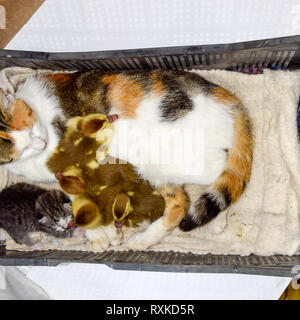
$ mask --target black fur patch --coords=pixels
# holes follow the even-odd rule
[[[228,187],[226,186],[224,187],[220,190],[219,190],[222,194],[225,201],[226,207],[228,207],[232,202],[232,200],[230,192],[228,191]]]
[[[160,107],[161,111],[161,115],[164,121],[166,120],[169,121],[174,121],[184,116],[187,112],[192,110],[193,108],[193,104],[192,102],[186,93],[186,92],[179,90],[175,90],[173,91],[168,93],[164,98],[161,103]]]
[[[166,93],[160,105],[161,115],[164,121],[174,121],[183,116],[187,112],[192,110],[193,106],[192,102],[187,93],[184,89],[184,86],[180,82],[178,77],[182,76],[184,73],[180,72],[176,72],[170,71],[168,72],[162,71],[159,73],[157,73],[157,77],[164,87],[166,91]]]
[[[216,217],[221,210],[220,206],[219,205],[208,193],[204,193],[198,200],[195,205],[195,212],[197,216],[196,218],[189,214],[186,215],[183,219],[179,225],[179,228],[183,231],[190,231],[201,225],[205,225],[206,224]]]
[[[188,216],[185,216],[181,222],[180,221],[179,227],[182,231],[186,231],[184,232],[190,231],[194,229],[200,225],[192,219],[191,216],[187,215]]]
[[[62,137],[65,131],[65,121],[60,118],[62,117],[56,116],[53,120],[51,124],[54,126],[56,133],[60,138]]]
[[[191,99],[192,96],[198,93],[209,93],[216,85],[206,80],[199,75],[195,73],[182,71],[161,71],[157,74],[157,78],[160,80],[167,92],[160,106],[161,111],[161,115],[164,121],[174,121],[186,115],[185,114],[193,109],[193,103]]]
[[[205,225],[206,224],[216,217],[221,210],[220,206],[219,205],[215,200],[211,198],[209,194],[203,194],[201,198],[204,199],[205,199],[206,207],[206,215],[205,213],[201,222],[201,225]]]

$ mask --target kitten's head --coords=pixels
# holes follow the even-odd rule
[[[66,194],[59,190],[51,190],[44,193],[38,197],[35,207],[36,211],[36,216],[43,229],[49,233],[54,234],[67,237],[72,235],[75,229],[73,218],[72,207],[71,200]]]
[[[36,155],[46,148],[47,144],[47,133],[40,123],[31,107],[24,101],[20,99],[16,99],[11,95],[6,93],[0,88],[0,164],[3,164],[15,161],[21,159],[25,159]]]

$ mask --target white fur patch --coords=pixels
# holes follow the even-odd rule
[[[206,185],[211,184],[223,171],[227,157],[226,149],[232,148],[234,129],[234,121],[229,108],[208,98],[202,94],[193,97],[193,110],[187,113],[184,117],[174,121],[161,121],[159,106],[161,99],[156,97],[149,97],[141,103],[137,110],[137,117],[133,119],[120,119],[114,123],[115,129],[115,134],[109,149],[109,155],[123,160],[132,164],[137,168],[137,172],[145,179],[149,180],[152,184],[158,186],[168,183],[182,184],[189,183],[194,183]],[[118,113],[117,109],[113,108],[110,113]]]
[[[132,236],[124,243],[126,247],[132,250],[143,250],[147,249],[161,241],[169,232],[164,226],[163,223],[164,217],[162,217],[157,220],[149,225],[145,231],[136,233]]]
[[[63,230],[67,229],[69,224],[72,219],[72,217],[70,216],[68,216],[64,218],[61,217],[58,222],[56,226],[56,230],[61,231],[65,231]]]

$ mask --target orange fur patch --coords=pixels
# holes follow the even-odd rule
[[[153,71],[151,76],[152,80],[152,91],[156,94],[160,96],[164,94],[164,86],[162,82],[158,80],[157,73],[156,71]]]
[[[26,128],[32,127],[36,120],[36,118],[35,114],[31,108],[27,103],[20,99],[15,99],[12,106],[12,112],[11,119],[9,123],[10,128],[14,130],[22,130]]]
[[[122,117],[131,118],[135,118],[136,114],[136,110],[139,105],[142,101],[144,97],[144,91],[141,85],[133,80],[129,79],[122,75],[119,74],[115,75],[109,75],[103,76],[102,81],[109,86],[108,93],[107,97],[112,106],[116,108],[118,112],[120,112]]]
[[[48,81],[56,82],[54,83],[57,85],[62,85],[68,82],[71,78],[70,74],[66,73],[57,73],[55,74],[45,75],[44,78],[45,79]]]
[[[7,134],[6,132],[2,131],[0,131],[0,138],[4,139],[5,140],[9,140],[13,142],[14,142],[14,139]]]
[[[228,106],[241,105],[241,101],[233,94],[229,91],[221,87],[218,87],[214,89],[213,88],[212,93],[217,101]]]
[[[230,107],[239,107],[234,109],[234,113],[233,117],[235,118],[235,134],[233,146],[228,152],[228,157],[225,168],[223,172],[214,184],[214,188],[220,192],[230,197],[231,202],[237,201],[243,192],[250,179],[252,166],[253,140],[250,127],[250,122],[247,115],[243,110],[241,101],[233,94],[229,91],[221,87],[218,87],[212,90],[212,94],[216,101]]]
[[[178,226],[181,221],[185,215],[189,205],[189,201],[183,190],[179,186],[167,185],[162,190],[162,194],[165,200],[166,204],[166,209],[164,215],[163,225],[167,230],[171,230],[177,226]]]
[[[233,148],[229,150],[228,158],[226,164],[225,170],[218,179],[215,184],[216,189],[222,192],[226,192],[229,194],[232,201],[233,202],[237,201],[240,196],[241,195],[250,179],[252,166],[253,150],[253,140],[247,120],[247,116],[241,112],[239,112],[234,115],[235,117],[235,135]]]

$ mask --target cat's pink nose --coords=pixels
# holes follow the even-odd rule
[[[46,148],[47,144],[47,142],[43,139],[38,137],[34,137],[32,140],[32,145],[33,149],[38,150],[44,150]]]

